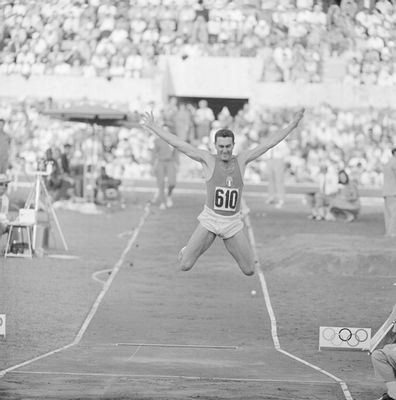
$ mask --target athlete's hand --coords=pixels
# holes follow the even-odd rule
[[[305,108],[301,108],[294,116],[293,121],[296,125],[297,126],[303,117],[305,112]]]
[[[140,121],[140,125],[141,125],[144,127],[151,127],[156,125],[155,120],[152,109],[149,114],[149,112],[145,112]]]

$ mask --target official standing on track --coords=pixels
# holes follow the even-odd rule
[[[176,180],[178,164],[178,157],[177,150],[161,138],[157,136],[154,142],[154,147],[152,151],[152,164],[157,183],[158,192],[156,197],[160,204],[159,208],[162,210],[173,206],[172,194],[176,184]],[[164,124],[163,129],[170,133],[169,126],[165,125]],[[165,186],[167,183],[167,189],[165,195]]]
[[[242,190],[244,185],[243,178],[247,164],[258,158],[285,138],[297,127],[304,114],[304,108],[295,115],[292,122],[286,127],[269,135],[259,146],[244,151],[237,156],[233,156],[234,140],[234,133],[228,129],[221,129],[215,133],[215,147],[218,154],[213,154],[206,150],[199,149],[182,140],[157,124],[152,113],[145,113],[141,122],[142,126],[148,131],[155,134],[192,159],[201,163],[206,183],[206,202],[204,209],[198,217],[199,224],[185,247],[180,251],[178,259],[182,270],[187,271],[193,267],[197,260],[211,245],[217,236],[222,238],[227,249],[234,258],[245,275],[254,275],[254,257],[248,240],[243,231],[244,225],[242,220],[241,205]]]

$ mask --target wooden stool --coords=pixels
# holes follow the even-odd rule
[[[10,222],[9,227],[7,242],[4,255],[5,258],[10,257],[16,257],[33,258],[33,247],[31,231],[35,224],[33,223],[20,222],[18,220]],[[21,249],[15,248],[15,244],[10,242],[15,234],[18,238],[17,244],[23,244],[22,252],[20,252]],[[25,254],[25,244],[27,244],[27,251]],[[27,240],[25,240],[25,234]]]

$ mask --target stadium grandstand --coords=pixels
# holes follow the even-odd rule
[[[249,147],[272,130],[284,125],[299,105],[309,109],[303,127],[287,141],[292,153],[288,161],[288,183],[315,182],[320,161],[353,171],[362,187],[378,187],[381,183],[381,166],[387,157],[396,123],[393,87],[396,83],[396,45],[395,38],[396,10],[391,1],[330,1],[296,0],[269,1],[187,0],[114,1],[106,0],[52,0],[44,3],[22,0],[2,1],[0,12],[0,116],[6,120],[5,130],[12,138],[10,169],[14,174],[36,165],[48,147],[61,149],[66,142],[73,145],[73,163],[79,164],[88,146],[93,146],[90,126],[56,120],[42,114],[46,109],[86,103],[103,105],[127,111],[133,123],[126,127],[100,127],[101,159],[114,176],[125,179],[150,176],[150,141],[138,125],[140,113],[151,108],[171,120],[178,133],[198,145],[211,148],[211,131],[222,127],[234,128],[238,137],[239,146]],[[255,162],[249,169],[247,179],[253,182],[266,180],[265,160]],[[183,168],[184,178],[196,177],[199,173],[194,165]],[[200,100],[207,101],[208,114],[201,109]]]

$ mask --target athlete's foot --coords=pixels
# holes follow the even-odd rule
[[[161,203],[159,207],[160,210],[165,210],[166,208],[166,204],[165,203]]]
[[[271,204],[275,203],[275,199],[272,197],[268,197],[266,201],[266,204]]]
[[[169,208],[173,206],[173,202],[171,197],[169,195],[166,199],[166,206]]]

